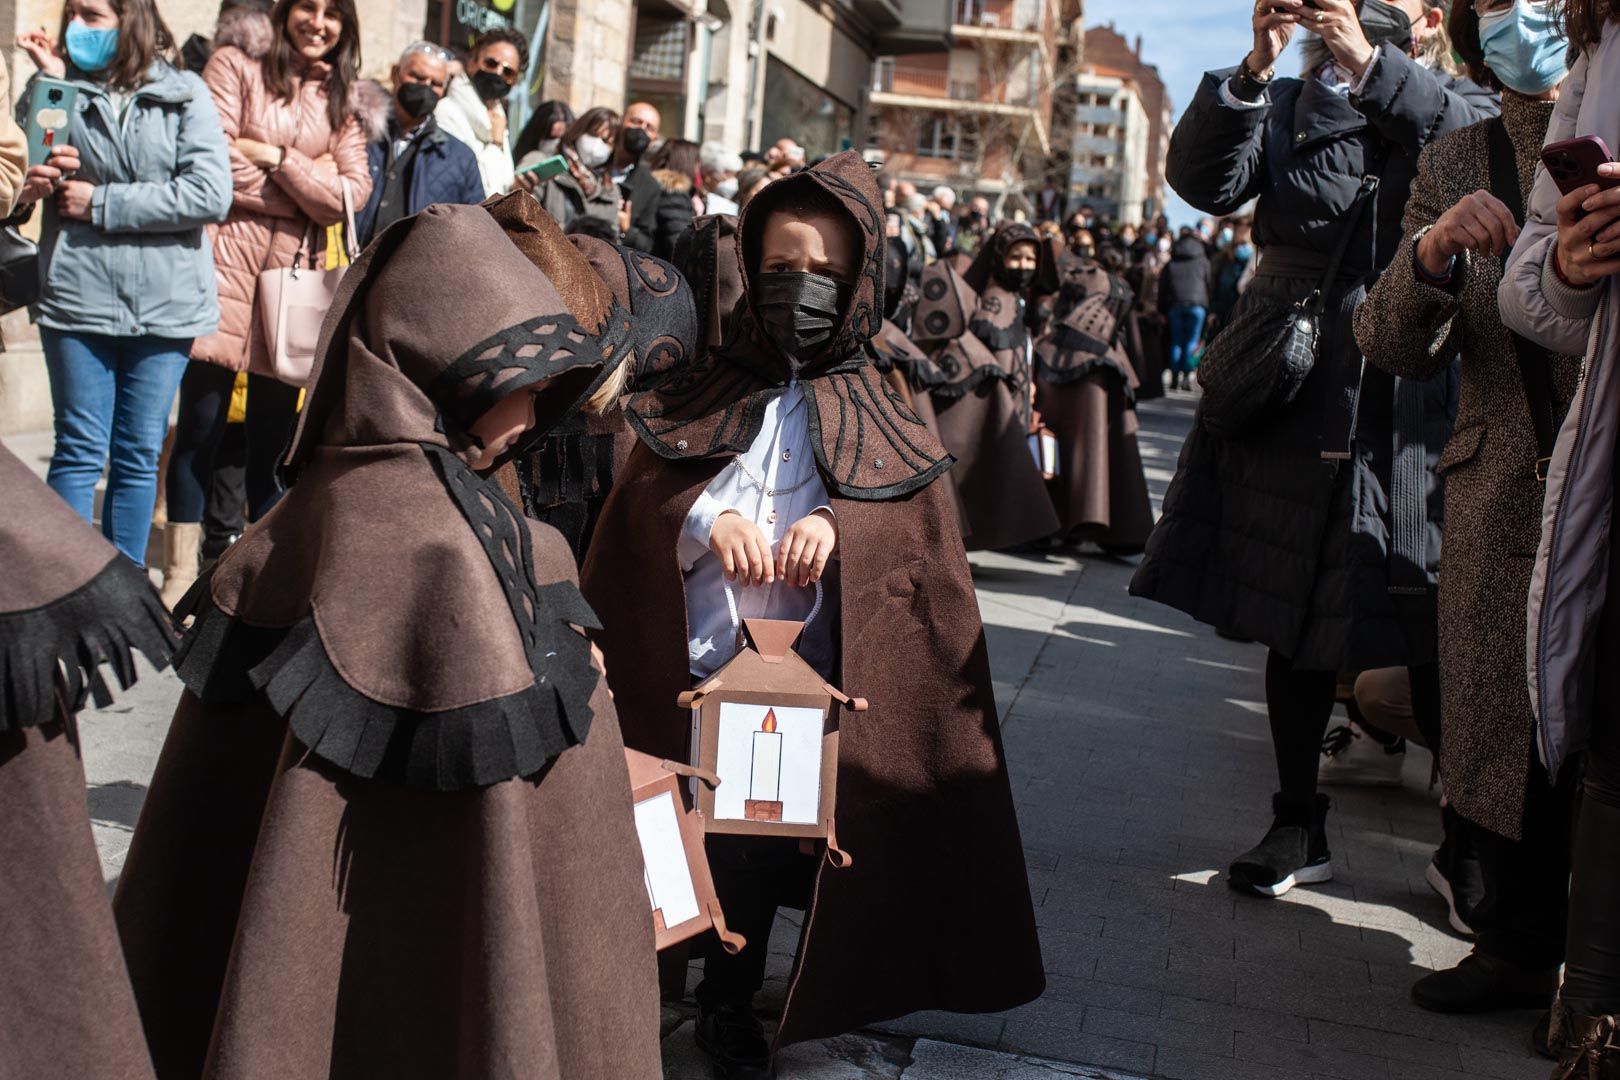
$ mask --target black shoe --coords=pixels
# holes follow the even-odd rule
[[[1278,793],[1273,796],[1274,822],[1266,836],[1258,846],[1238,857],[1229,868],[1229,884],[1232,888],[1272,898],[1281,897],[1297,885],[1325,883],[1333,879],[1332,862],[1325,836],[1325,819],[1330,803],[1326,795],[1316,795],[1314,804],[1297,802]]]
[[[1428,974],[1413,985],[1411,995],[1416,1005],[1433,1012],[1471,1014],[1518,1008],[1543,1008],[1550,1004],[1558,985],[1558,970],[1539,971],[1522,968],[1476,949],[1453,968]]]
[[[769,1080],[775,1074],[770,1065],[770,1052],[762,1024],[750,1006],[730,1003],[707,1006],[700,1002],[695,1031],[695,1043],[712,1061],[721,1075],[728,1080]]]

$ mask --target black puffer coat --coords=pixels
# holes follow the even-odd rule
[[[1207,250],[1202,240],[1195,236],[1182,236],[1173,246],[1171,260],[1160,276],[1158,309],[1164,313],[1178,306],[1208,307],[1209,258]]]
[[[1204,623],[1260,640],[1304,669],[1343,671],[1431,662],[1436,657],[1435,584],[1439,561],[1441,497],[1434,469],[1455,412],[1456,370],[1428,383],[1413,383],[1362,365],[1350,319],[1373,273],[1387,264],[1399,245],[1403,208],[1421,150],[1432,139],[1497,112],[1493,98],[1474,84],[1431,71],[1384,44],[1374,72],[1360,95],[1343,95],[1321,80],[1278,79],[1257,107],[1237,108],[1221,94],[1232,70],[1208,73],[1172,138],[1167,170],[1171,184],[1189,203],[1210,214],[1228,214],[1258,195],[1254,235],[1263,252],[1255,283],[1235,307],[1233,324],[1264,300],[1303,298],[1316,284],[1315,273],[1267,271],[1266,263],[1326,261],[1347,222],[1364,174],[1376,172],[1382,182],[1373,210],[1362,217],[1345,256],[1345,272],[1330,290],[1318,365],[1292,404],[1236,439],[1217,439],[1196,419],[1132,592],[1186,611]]]

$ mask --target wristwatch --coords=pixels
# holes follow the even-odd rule
[[[1273,79],[1275,75],[1275,67],[1268,68],[1264,73],[1255,73],[1248,66],[1248,58],[1246,55],[1238,66],[1238,75],[1239,79],[1256,85],[1261,88],[1267,86]]]
[[[1234,84],[1233,91],[1239,98],[1248,101],[1259,101],[1264,95],[1275,74],[1275,68],[1270,68],[1262,75],[1258,75],[1249,68],[1247,55],[1239,65],[1233,80]]]

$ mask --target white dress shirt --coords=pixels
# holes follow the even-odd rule
[[[714,674],[737,654],[737,643],[726,596],[726,583],[722,563],[708,546],[716,520],[729,509],[755,524],[769,541],[773,556],[790,525],[820,509],[829,509],[827,492],[818,471],[809,437],[807,408],[796,381],[766,406],[762,428],[752,445],[723,470],[698,498],[687,515],[678,545],[678,559],[684,573],[691,673],[700,680]],[[816,587],[797,587],[778,581],[748,588],[732,582],[739,618],[806,619],[815,604]],[[836,671],[834,623],[838,616],[829,603],[806,631],[794,650],[825,678]]]

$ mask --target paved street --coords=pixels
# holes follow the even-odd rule
[[[1193,1080],[1533,1080],[1549,1072],[1524,1049],[1532,1012],[1484,1019],[1436,1017],[1409,1004],[1406,988],[1422,972],[1456,962],[1467,946],[1445,930],[1445,908],[1424,883],[1423,871],[1438,836],[1436,797],[1427,790],[1429,757],[1414,750],[1402,789],[1338,792],[1330,826],[1338,880],[1273,902],[1236,896],[1220,877],[1228,859],[1263,835],[1274,783],[1262,692],[1263,649],[1224,641],[1180,615],[1126,596],[1131,565],[1109,559],[974,557],[1048,972],[1043,1000],[994,1016],[918,1015],[868,1033],[792,1049],[780,1064],[782,1077],[809,1080],[879,1077],[912,1080],[1037,1080],[1054,1077],[1160,1077]],[[117,874],[177,690],[173,676],[150,676],[114,707],[84,719],[89,798],[107,876]],[[1155,496],[1161,496],[1192,413],[1190,394],[1143,406],[1143,442]],[[677,1080],[709,1077],[691,1046],[689,1012],[666,1010],[668,1076]],[[796,925],[784,918],[772,943],[780,954],[767,994],[779,1002]],[[28,436],[6,442],[40,468],[49,440]]]

